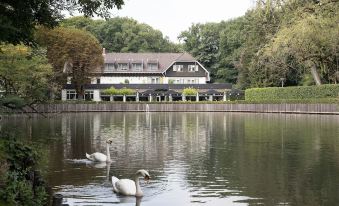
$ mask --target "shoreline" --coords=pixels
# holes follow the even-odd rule
[[[253,104],[249,103],[237,104],[220,104],[196,103],[192,104],[184,103],[153,103],[149,104],[145,103],[128,103],[113,103],[85,104],[81,103],[77,104],[71,103],[49,104],[40,104],[35,106],[36,111],[43,113],[66,113],[89,112],[233,112],[256,113],[275,113],[298,114],[312,114],[335,115],[339,115],[339,105],[326,103],[302,104],[281,103],[279,104]],[[27,108],[24,113],[36,113],[31,109]]]

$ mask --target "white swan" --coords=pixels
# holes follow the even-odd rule
[[[96,152],[90,155],[86,153],[86,155],[87,159],[88,159],[95,162],[111,162],[110,156],[109,145],[112,144],[112,140],[111,139],[107,139],[109,140],[106,140],[106,155],[98,152]]]
[[[150,177],[149,173],[145,170],[141,169],[143,170],[139,170],[136,172],[134,181],[129,179],[122,179],[120,181],[117,177],[113,176],[112,175],[112,179],[113,191],[120,194],[124,195],[128,195],[140,197],[143,196],[143,193],[140,187],[139,180],[140,177],[144,177],[144,178],[147,182],[150,178]]]

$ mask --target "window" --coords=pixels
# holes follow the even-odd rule
[[[108,63],[106,64],[105,65],[104,72],[109,72],[114,71],[114,64],[112,63]]]
[[[151,84],[158,84],[159,82],[159,78],[157,77],[153,78],[151,78]]]
[[[198,71],[198,65],[188,65],[188,70],[189,72],[193,72]]]
[[[132,63],[132,70],[137,71],[142,71],[143,70],[142,63]]]
[[[93,100],[94,94],[94,92],[92,91],[85,91],[85,94],[84,99],[87,100]]]
[[[158,64],[156,63],[148,63],[148,68],[149,70],[154,71],[158,70]]]
[[[128,63],[118,63],[118,71],[127,71],[128,69]]]
[[[173,71],[182,72],[183,70],[183,65],[173,65]]]
[[[66,94],[66,99],[69,100],[73,100],[77,99],[77,95],[76,91],[67,91]]]
[[[100,84],[100,78],[97,78],[96,81],[97,84]]]

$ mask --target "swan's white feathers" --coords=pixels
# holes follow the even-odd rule
[[[86,153],[86,156],[89,160],[94,161],[101,162],[105,162],[107,160],[107,156],[101,153],[97,152],[94,153],[90,155]]]
[[[117,177],[113,176],[112,176],[111,180],[112,178],[113,191],[117,193],[118,193],[118,191],[115,185],[117,181],[118,183],[119,179]]]
[[[135,182],[133,180],[127,179],[123,179],[116,181],[113,187],[114,189],[115,187],[115,192],[124,195],[136,195],[136,189]]]
[[[135,178],[136,182],[132,180],[128,179],[123,179],[119,180],[117,177],[113,176],[112,175],[112,179],[113,191],[120,194],[125,195],[142,196],[143,194],[143,193],[140,188],[139,181],[139,177],[145,177],[149,178],[149,173],[145,170],[138,170],[135,175]]]

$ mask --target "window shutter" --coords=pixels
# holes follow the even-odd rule
[[[198,65],[195,65],[195,71],[198,71]]]
[[[173,65],[173,71],[177,71],[176,65]]]

